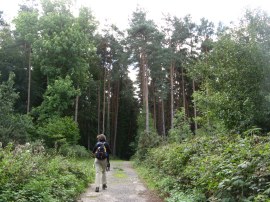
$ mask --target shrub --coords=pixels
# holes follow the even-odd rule
[[[268,137],[250,136],[244,138],[239,135],[224,135],[222,136],[204,136],[187,139],[180,144],[170,144],[156,148],[152,148],[145,159],[141,164],[148,169],[148,176],[151,172],[151,179],[163,195],[168,197],[168,201],[177,201],[179,197],[191,199],[194,201],[266,201],[260,198],[270,200],[270,187],[269,183],[270,177],[270,161],[269,157],[270,153],[270,141]],[[194,196],[194,190],[196,190],[196,194]]]
[[[65,118],[56,117],[54,118],[50,119],[48,123],[45,124],[45,125],[38,128],[38,132],[41,137],[44,138],[46,145],[51,148],[56,146],[57,145],[58,147],[66,144],[73,145],[77,144],[78,141],[80,137],[79,131],[77,123],[74,122],[71,117],[63,117]]]
[[[169,131],[169,142],[176,142],[180,143],[183,140],[187,138],[192,136],[193,134],[190,127],[190,121],[188,117],[186,117],[185,112],[185,111],[182,107],[182,109],[177,111],[174,118],[174,128]]]
[[[134,147],[136,147],[135,159],[138,159],[139,161],[145,159],[147,155],[149,149],[158,146],[161,141],[161,138],[157,133],[154,126],[153,121],[150,117],[149,124],[149,132],[146,132],[145,129],[145,111],[138,116],[137,122],[139,127],[138,128],[137,134],[136,141],[133,146]]]
[[[90,156],[90,154],[84,146],[76,145],[72,145],[64,144],[66,145],[62,145],[59,150],[59,154],[70,157],[73,157],[86,158]]]
[[[5,147],[9,142],[13,142],[15,141],[18,143],[23,144],[30,140],[30,136],[29,131],[33,130],[34,127],[32,122],[29,116],[27,115],[22,115],[14,113],[15,114],[11,114],[5,115],[1,118],[0,123],[0,137],[1,141]]]
[[[93,181],[94,172],[91,166],[93,162],[89,159],[85,160],[69,159],[57,155],[51,156],[43,152],[37,153],[33,153],[32,145],[23,147],[19,150],[13,150],[13,145],[0,149],[0,202],[7,202],[15,201],[26,202],[38,202],[36,201],[44,202],[75,201],[76,197],[87,187],[89,182]]]
[[[5,146],[10,142],[15,141],[19,143],[25,143],[29,138],[29,130],[34,129],[32,121],[28,115],[21,115],[17,113],[14,112],[14,105],[19,96],[19,94],[15,92],[15,89],[13,88],[14,84],[14,80],[15,74],[11,72],[7,81],[0,83],[0,110],[1,114],[0,119],[0,139],[3,145]]]
[[[148,155],[148,150],[155,147],[160,144],[161,138],[154,132],[152,132],[148,133],[144,131],[145,132],[143,132],[139,134],[139,138],[137,148],[136,154],[135,155],[138,160],[142,160],[146,158]]]

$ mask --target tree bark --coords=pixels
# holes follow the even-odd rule
[[[91,125],[89,121],[86,125],[87,125],[87,148],[89,152],[90,150],[90,142],[91,144],[90,140],[91,134],[90,135],[90,130],[89,130],[91,127]],[[89,87],[88,94],[89,99],[91,96],[91,91]]]
[[[185,114],[187,110],[186,107],[186,103],[185,88],[184,73],[184,69],[182,66],[181,70],[181,74],[182,86],[182,95],[183,103],[183,107],[185,111]]]
[[[170,119],[171,123],[171,129],[173,129],[174,125],[173,126],[174,110],[174,78],[173,80],[174,76],[174,64],[172,61],[170,71],[170,88],[171,104],[170,102],[171,108],[170,106],[171,110],[171,114],[170,112],[171,116],[170,118],[171,120]]]
[[[149,134],[149,109],[148,92],[148,76],[147,63],[145,53],[143,53],[142,56],[142,62],[143,72],[142,70],[143,75],[143,79],[144,83],[143,81],[144,97],[143,95],[144,99],[144,104],[146,116],[145,124],[146,126],[146,133]]]
[[[115,114],[114,131],[114,135],[113,150],[113,155],[116,155],[116,148],[117,132],[118,119],[119,103],[119,96],[120,84],[118,80],[117,83],[116,98]]]
[[[31,45],[29,45],[29,49],[28,62],[28,87],[27,102],[27,115],[30,111],[30,107],[31,93]]]
[[[100,95],[100,84],[101,84],[99,79],[98,88],[98,93],[97,91],[98,95],[98,135],[100,132],[100,100],[101,102]]]
[[[76,96],[75,107],[75,116],[74,121],[77,122],[79,121],[77,121],[78,119],[78,107],[79,99],[79,95]]]
[[[197,120],[196,117],[197,119],[197,114],[196,103],[195,99],[193,100],[194,104],[194,118],[195,132],[195,134],[198,128],[197,124]],[[194,94],[196,90],[195,87],[195,82],[194,78],[192,82],[193,86],[193,92]]]
[[[110,83],[111,85],[110,77],[110,73],[108,70],[108,88],[107,93],[108,91],[107,102],[107,118],[106,133],[108,141],[110,141],[110,104],[111,94],[111,90]]]
[[[164,102],[162,98],[161,102],[161,106],[162,116],[162,134],[164,140],[165,137],[165,119],[164,106]]]
[[[106,69],[104,66],[104,79],[103,83],[104,81],[103,88],[103,109],[102,124],[102,134],[106,133],[105,132],[105,121],[106,105],[106,76],[107,78],[106,73]]]
[[[153,115],[154,119],[153,117],[154,124],[154,128],[157,129],[157,116],[156,107],[156,103],[155,88],[155,84],[153,87]]]
[[[111,106],[111,137],[109,141],[110,144],[113,151],[114,134],[115,135],[114,133],[115,127],[115,121],[116,105],[116,101],[117,103],[116,98],[117,85],[115,82],[114,85],[112,87],[112,91]]]
[[[88,144],[88,148],[87,146],[89,152],[90,150],[90,135],[88,131],[88,136],[87,137],[88,141],[87,139]]]

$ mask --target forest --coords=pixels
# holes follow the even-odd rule
[[[212,22],[202,17],[199,23],[193,21],[191,14],[181,18],[169,15],[164,16],[162,26],[158,26],[153,20],[147,18],[147,12],[142,8],[135,8],[126,30],[121,30],[115,25],[107,25],[102,31],[90,8],[81,7],[77,16],[72,11],[72,1],[58,0],[24,0],[17,15],[10,24],[3,18],[4,14],[0,9],[0,191],[0,201],[72,201],[87,185],[94,175],[86,165],[84,171],[79,167],[86,163],[80,158],[86,158],[94,145],[98,134],[105,134],[115,157],[134,161],[142,176],[169,201],[270,201],[270,138],[270,16],[262,10],[247,10],[238,23],[227,25],[221,23],[217,26]],[[135,81],[128,76],[131,70],[137,72]],[[67,173],[65,177],[58,175],[62,172]],[[69,184],[70,179],[77,183]],[[30,149],[32,153],[26,153]]]

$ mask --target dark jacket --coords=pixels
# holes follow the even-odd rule
[[[104,145],[106,148],[106,152],[109,154],[111,154],[111,150],[109,144],[107,142],[103,141],[104,142],[97,142],[94,147],[92,151],[92,152],[94,155],[97,149],[100,145],[102,143],[104,143]]]

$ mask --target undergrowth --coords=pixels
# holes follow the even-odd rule
[[[12,145],[10,145],[5,148],[0,148],[0,202],[67,202],[75,201],[79,194],[83,192],[88,185],[88,183],[93,181],[94,172],[92,167],[93,161],[89,159],[84,159],[66,158],[62,156],[50,154],[43,152],[35,154],[29,149],[23,149],[19,151],[13,150]]]
[[[269,137],[250,136],[244,138],[239,135],[230,135],[226,136],[212,136],[194,137],[180,144],[170,144],[149,150],[143,162],[137,162],[141,175],[148,181],[151,187],[157,189],[168,202],[186,201],[190,201],[194,202],[199,201],[219,202],[250,201],[261,202],[270,201],[270,142]]]

